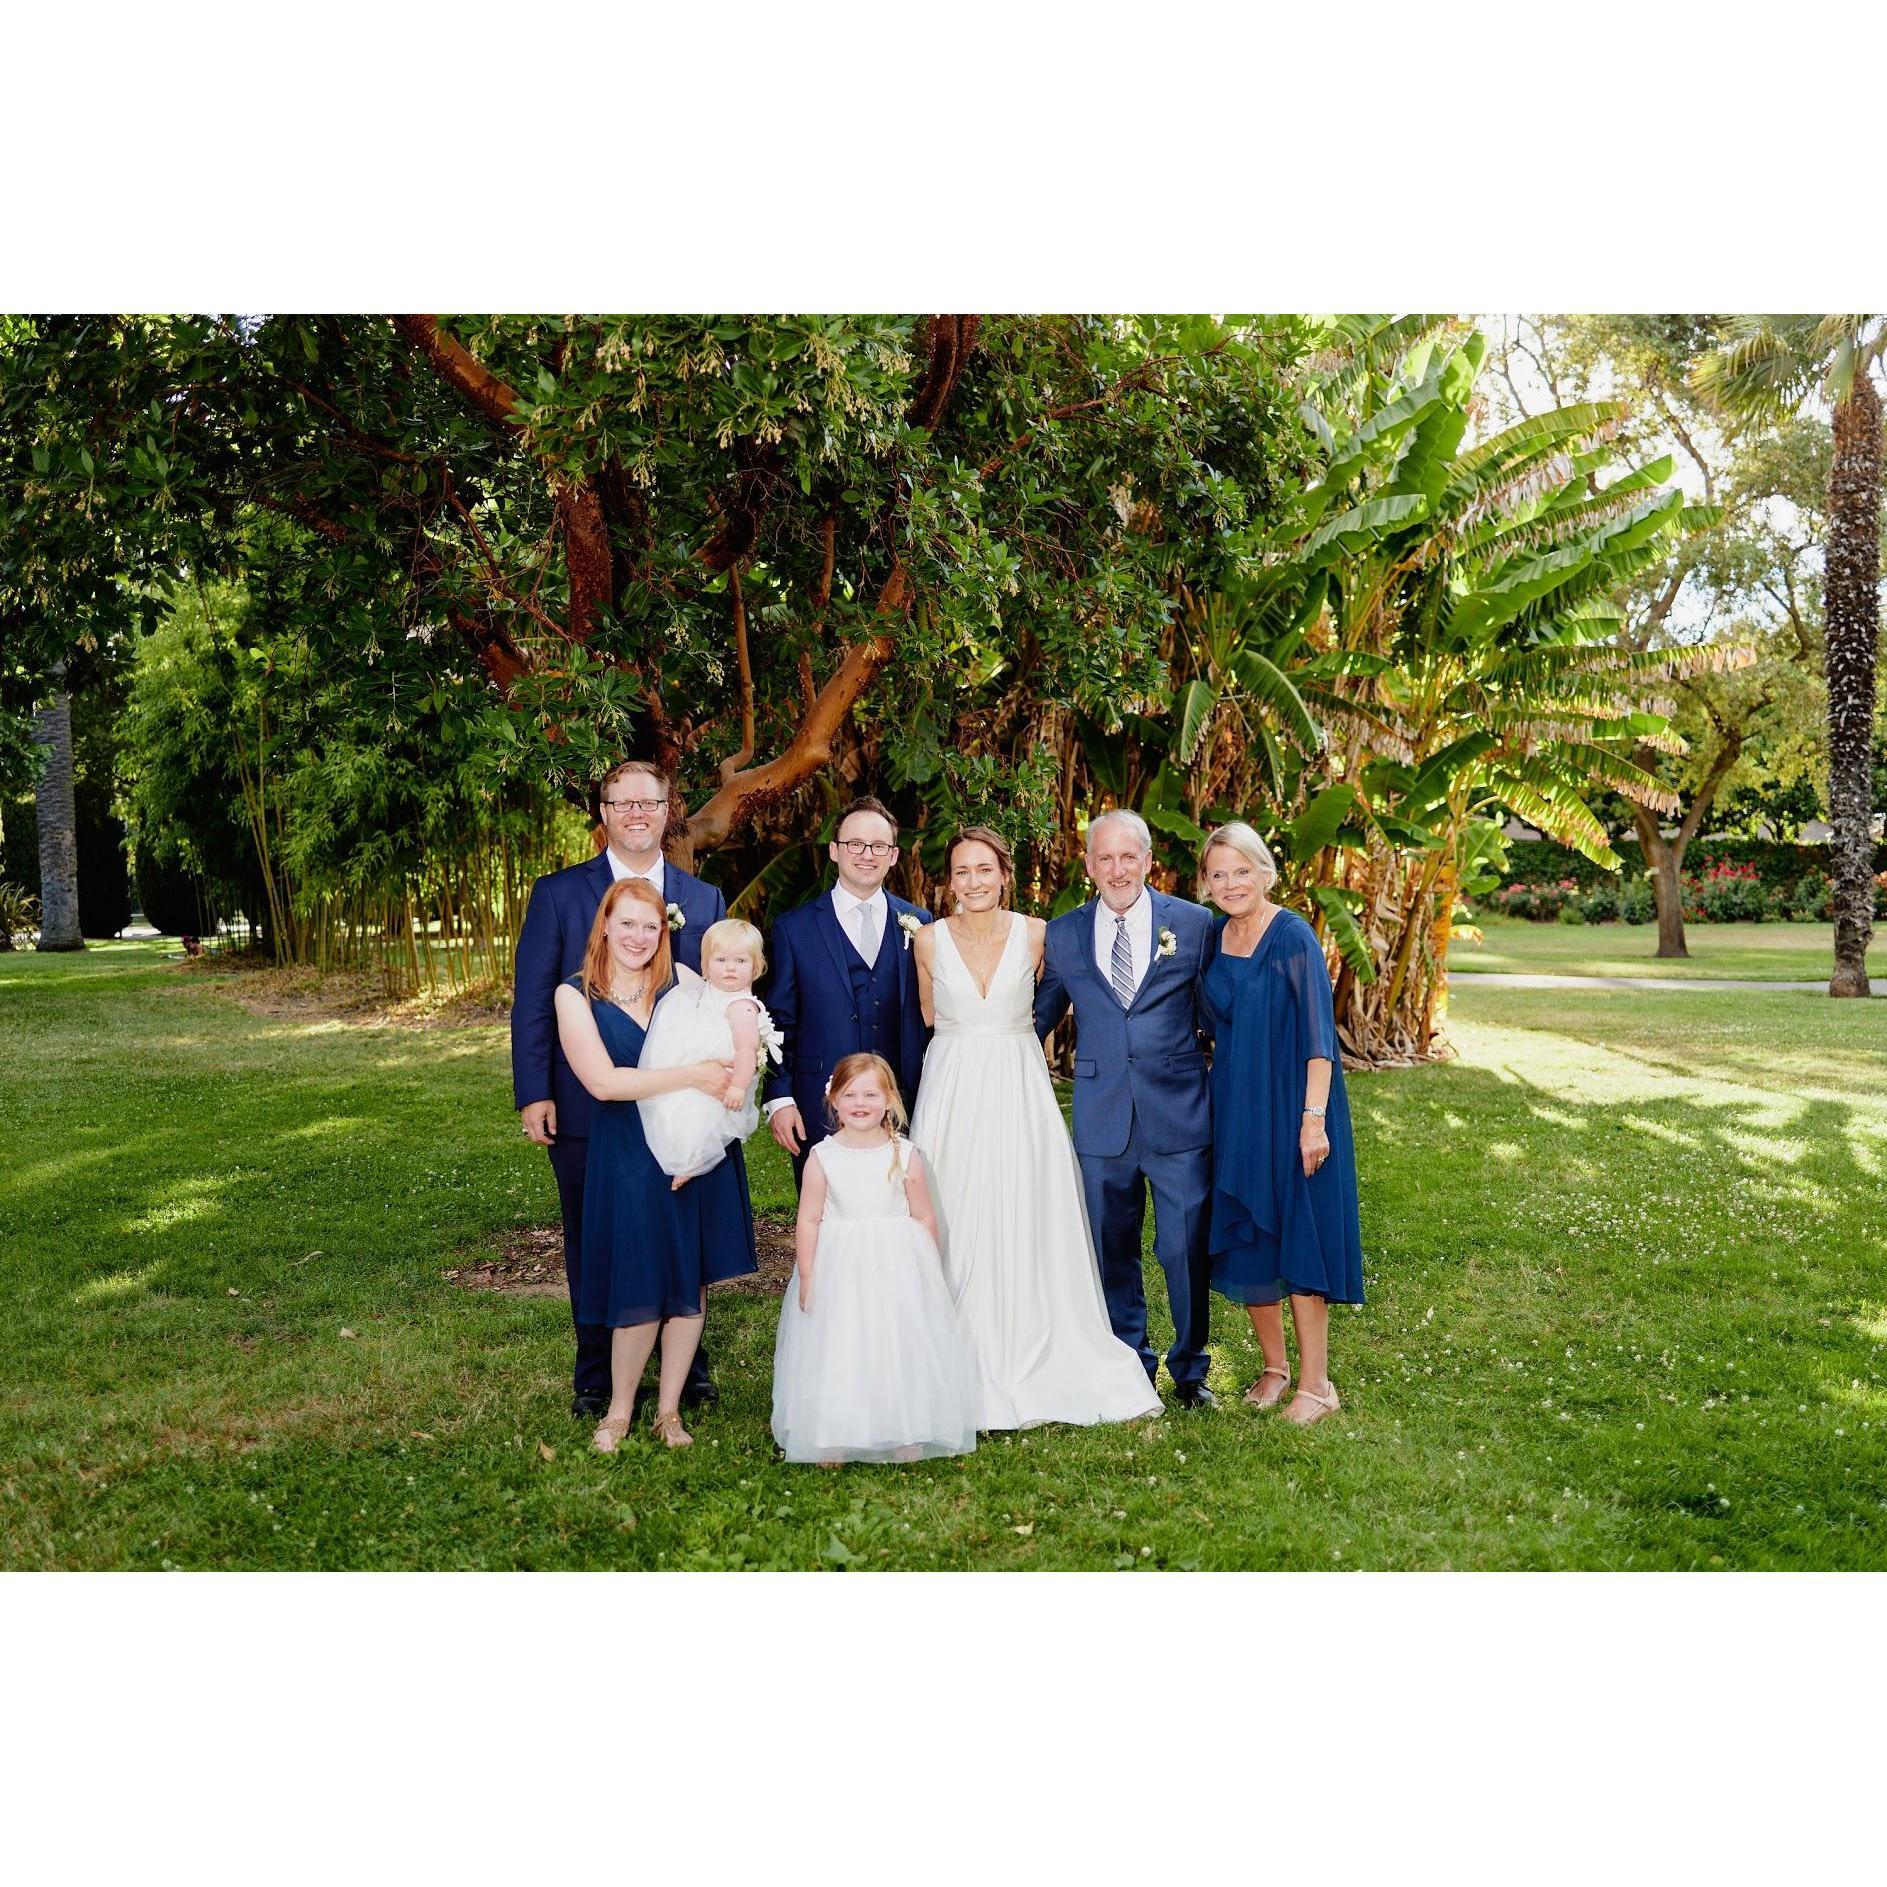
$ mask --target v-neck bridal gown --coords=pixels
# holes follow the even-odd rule
[[[1033,1026],[1034,979],[1023,919],[1014,915],[986,995],[979,991],[945,923],[938,925],[932,974],[935,1032],[926,1056],[909,1137],[926,1157],[940,1226],[946,1273],[976,1352],[979,1378],[978,1429],[1015,1429],[1051,1421],[1085,1425],[1159,1412],[1161,1405],[1137,1354],[1112,1334],[1085,1209],[1078,1165]]]

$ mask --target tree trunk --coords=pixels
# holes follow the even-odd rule
[[[47,763],[36,790],[40,868],[41,931],[38,947],[41,951],[65,951],[85,948],[79,922],[73,758],[69,696],[61,689],[48,706],[35,713],[33,743],[47,748]]]
[[[1873,859],[1871,787],[1878,626],[1879,536],[1882,458],[1880,397],[1865,367],[1857,372],[1851,396],[1833,409],[1834,456],[1830,479],[1825,573],[1826,673],[1829,720],[1829,784],[1835,959],[1830,996],[1865,997],[1870,993],[1865,959],[1872,932]]]
[[[1633,807],[1633,818],[1654,892],[1658,932],[1657,958],[1689,958],[1682,907],[1681,866],[1687,840],[1681,837],[1675,842],[1665,839],[1654,814],[1642,807]]]

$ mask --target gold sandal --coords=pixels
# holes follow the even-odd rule
[[[693,1437],[684,1429],[678,1412],[663,1412],[659,1410],[655,1413],[652,1423],[652,1432],[671,1449],[684,1448],[693,1445]]]
[[[1256,1409],[1267,1410],[1276,1406],[1283,1398],[1290,1385],[1289,1369],[1267,1365],[1242,1399]],[[1266,1378],[1278,1377],[1278,1386],[1274,1392],[1265,1393],[1263,1388]]]
[[[597,1452],[612,1454],[618,1451],[621,1442],[625,1439],[631,1425],[629,1417],[603,1417],[593,1434],[591,1447]]]
[[[1330,1384],[1327,1395],[1318,1395],[1306,1390],[1300,1383],[1292,1402],[1282,1413],[1285,1419],[1301,1426],[1307,1426],[1337,1411],[1341,1406],[1334,1384]],[[1314,1412],[1298,1415],[1294,1413],[1300,1402],[1310,1405]]]

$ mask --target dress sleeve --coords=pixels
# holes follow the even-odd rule
[[[1279,939],[1291,947],[1284,968],[1298,1020],[1304,1060],[1323,1058],[1340,1065],[1341,1053],[1334,1017],[1332,989],[1323,952],[1313,930],[1306,924],[1289,939]]]

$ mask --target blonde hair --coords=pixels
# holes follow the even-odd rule
[[[700,957],[704,970],[716,950],[731,943],[738,944],[748,955],[752,965],[753,979],[757,982],[767,969],[763,935],[758,928],[744,920],[730,917],[717,921],[703,933],[700,944]]]
[[[1210,834],[1200,852],[1197,888],[1202,897],[1206,895],[1206,861],[1212,849],[1222,846],[1235,851],[1258,871],[1268,875],[1260,889],[1267,892],[1276,884],[1279,874],[1274,856],[1264,841],[1247,822],[1234,820],[1221,825]]]
[[[835,1102],[837,1097],[854,1081],[866,1074],[876,1074],[888,1098],[883,1124],[891,1130],[892,1162],[886,1177],[902,1183],[904,1176],[901,1136],[908,1127],[908,1117],[894,1072],[885,1058],[873,1052],[855,1052],[840,1059],[828,1082],[825,1093],[825,1110],[829,1128],[836,1133],[839,1125]]]
[[[583,990],[590,999],[611,999],[614,973],[607,937],[608,920],[616,905],[626,899],[649,905],[661,922],[658,943],[646,969],[645,995],[663,991],[674,975],[667,908],[662,898],[646,880],[630,876],[615,882],[604,895],[592,924],[583,960]]]

